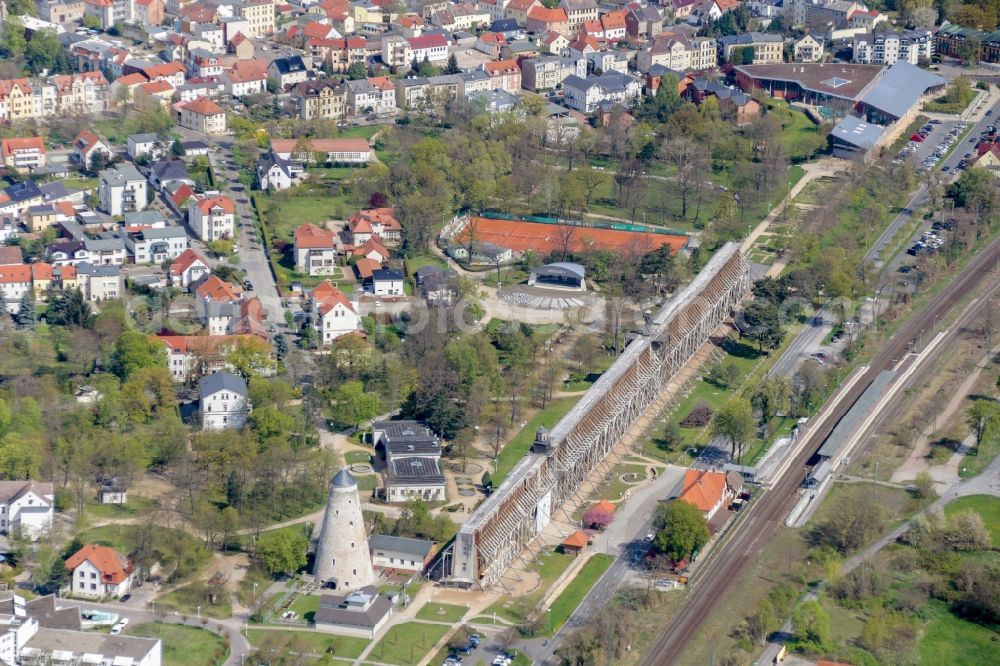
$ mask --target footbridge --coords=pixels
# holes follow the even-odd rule
[[[613,364],[549,433],[540,432],[531,451],[513,469],[507,477],[461,527],[449,552],[443,559],[444,574],[451,584],[487,588],[497,586],[509,566],[550,521],[554,511],[564,504],[599,466],[638,417],[643,414],[747,294],[752,280],[749,263],[736,243],[728,243],[719,250],[692,282],[667,302]]]

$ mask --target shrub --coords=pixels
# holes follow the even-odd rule
[[[684,418],[680,423],[681,427],[689,428],[702,427],[707,426],[711,420],[712,415],[712,411],[710,407],[706,402],[702,401],[695,405],[689,413]]]

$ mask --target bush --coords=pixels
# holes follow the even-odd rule
[[[680,422],[680,426],[686,428],[704,427],[710,423],[712,415],[712,411],[710,407],[706,402],[702,401],[697,404]]]

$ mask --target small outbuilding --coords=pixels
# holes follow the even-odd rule
[[[582,530],[578,530],[567,537],[561,544],[562,551],[566,554],[577,556],[582,552],[590,542],[590,538],[588,534]]]
[[[528,286],[537,286],[549,288],[565,289],[577,291],[586,291],[585,272],[585,267],[579,264],[570,262],[557,262],[536,268],[531,271],[528,281]]]

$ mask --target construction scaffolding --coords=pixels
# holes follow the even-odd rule
[[[689,285],[673,297],[647,325],[646,331],[627,346],[625,351],[550,432],[539,435],[543,440],[518,463],[503,482],[458,531],[445,575],[453,584],[494,587],[528,543],[550,522],[553,511],[567,501],[602,462],[620,439],[748,293],[752,281],[749,263],[736,243],[726,243]]]

